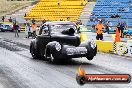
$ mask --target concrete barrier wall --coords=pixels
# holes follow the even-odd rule
[[[97,48],[98,52],[104,52],[108,53],[109,52],[113,52],[113,42],[109,41],[105,41],[97,40],[95,41],[97,45]]]

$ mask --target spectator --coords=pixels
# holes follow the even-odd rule
[[[5,18],[3,15],[2,20],[4,23]]]
[[[118,23],[117,27],[120,34],[120,37],[124,37],[123,32],[124,32],[124,28],[125,28],[123,24],[124,23],[119,22],[121,23]]]
[[[30,23],[30,21],[26,19],[25,25],[28,25],[26,24]]]
[[[18,30],[19,30],[19,26],[18,25],[17,26],[15,22],[13,25],[13,29],[15,33],[15,37],[19,37]]]
[[[123,24],[122,22],[120,26],[121,34],[122,39],[124,36],[124,34],[123,34],[126,27],[125,21]]]
[[[98,24],[98,20],[95,20],[94,25],[97,25]]]
[[[80,19],[79,24],[82,25],[82,21]]]
[[[110,18],[115,18],[115,14],[110,16],[112,17]]]
[[[110,18],[120,18],[120,15],[116,14],[117,15],[114,14],[110,16],[112,17]]]
[[[120,25],[121,27],[121,23],[119,22],[117,26],[119,32],[120,34],[121,29]]]
[[[16,19],[15,17],[12,21],[15,25],[16,23]]]
[[[120,15],[116,14],[115,17],[116,18],[120,18]]]
[[[34,38],[36,38],[36,30],[37,26],[34,22],[32,25],[33,37]]]
[[[111,30],[112,24],[109,20],[106,24],[106,28],[108,35],[109,33],[110,28]]]
[[[56,3],[58,4],[58,7],[60,7],[60,2]]]
[[[16,28],[16,23],[14,23],[13,25],[13,29],[15,32]]]
[[[132,3],[130,3],[129,6],[130,9],[132,7]]]
[[[90,21],[93,22],[93,19],[90,18]]]
[[[30,23],[26,23],[25,34],[26,38],[30,37],[29,36],[29,34],[32,34],[31,31]]]
[[[42,24],[46,23],[46,22],[45,18],[42,22]]]
[[[98,20],[95,20],[92,26],[93,29],[95,29],[95,27],[98,23]]]
[[[33,17],[32,22],[33,25],[36,21]]]
[[[123,23],[124,27],[124,30],[128,29],[127,28],[127,23],[125,22]]]
[[[70,21],[70,17],[67,17],[67,21]]]
[[[12,18],[11,17],[8,19],[10,23],[11,21],[12,23]]]
[[[103,26],[102,21],[99,21],[99,22],[95,27],[97,34],[96,39],[99,40],[103,40],[103,34],[104,24]]]
[[[92,12],[91,15],[92,16],[94,16],[96,14]]]

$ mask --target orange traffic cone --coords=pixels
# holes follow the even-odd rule
[[[120,42],[120,34],[118,30],[118,28],[116,28],[116,30],[115,41],[113,42]]]

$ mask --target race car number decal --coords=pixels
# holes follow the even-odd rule
[[[84,47],[78,47],[74,48],[68,48],[66,49],[67,55],[71,55],[80,54],[86,54],[87,53],[87,49]]]

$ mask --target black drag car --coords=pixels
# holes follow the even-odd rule
[[[79,34],[76,33],[77,29],[76,25],[74,23],[67,21],[54,21],[52,22],[47,22],[42,25],[39,30],[39,34],[36,38],[31,41],[30,46],[30,52],[33,58],[38,58],[43,57],[48,60],[52,62],[54,62],[62,60],[68,60],[72,58],[82,57],[86,57],[88,60],[92,60],[95,55],[96,55],[97,51],[97,47],[94,41],[90,40],[81,43]]]

